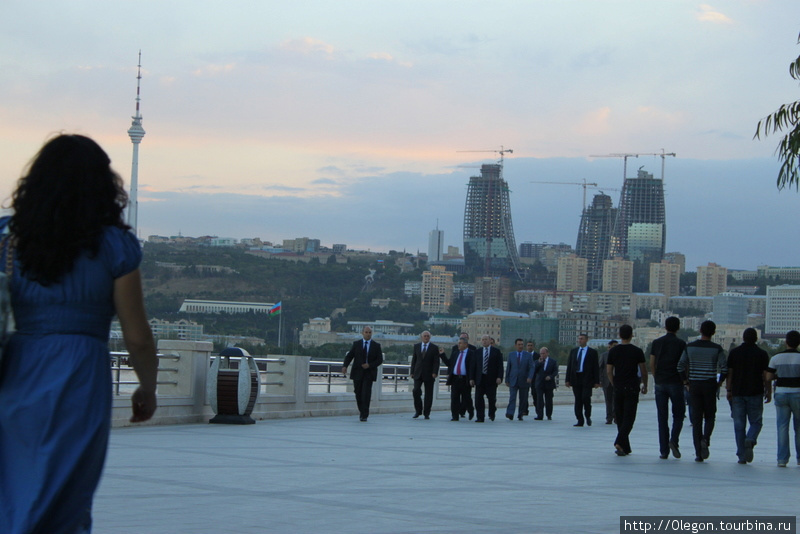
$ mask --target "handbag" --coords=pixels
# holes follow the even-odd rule
[[[13,245],[10,235],[6,233],[2,240],[0,247],[0,251],[4,252],[6,259],[4,268],[0,273],[0,367],[2,364],[3,354],[7,343],[11,336],[15,331],[15,323],[11,298],[10,284],[13,277],[13,266],[14,262]]]

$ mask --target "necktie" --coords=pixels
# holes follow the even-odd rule
[[[578,355],[579,357],[579,361],[578,372],[583,372],[583,364],[585,353],[585,348],[581,348]]]
[[[459,358],[456,367],[456,374],[460,375],[464,375],[466,374],[464,368],[464,351],[459,352]]]
[[[485,347],[484,354],[482,370],[483,374],[488,374],[488,369],[489,349]]]
[[[427,349],[427,343],[423,344],[422,351],[423,356],[426,353]]]
[[[364,346],[365,358],[368,353],[368,343],[366,340],[364,343]]]
[[[518,363],[521,363],[521,353],[519,352],[517,353],[518,357]]]

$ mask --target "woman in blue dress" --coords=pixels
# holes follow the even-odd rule
[[[110,168],[110,159],[97,143],[81,135],[60,135],[47,142],[31,163],[12,196],[13,216],[0,219],[0,230],[9,230],[0,258],[3,266],[10,249],[14,259],[11,294],[17,329],[5,347],[0,368],[0,532],[7,534],[71,534],[91,532],[91,503],[102,472],[109,437],[112,401],[108,340],[111,319],[116,313],[122,326],[124,339],[141,385],[132,396],[132,422],[147,421],[155,412],[157,361],[154,343],[144,310],[138,266],[142,257],[139,243],[121,218],[127,199],[120,177]]]

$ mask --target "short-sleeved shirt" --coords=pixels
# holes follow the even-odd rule
[[[637,346],[630,344],[620,344],[611,348],[608,354],[608,359],[607,364],[614,366],[614,388],[634,388],[638,387],[640,380],[638,373],[640,363],[645,363],[645,357],[643,351]]]
[[[800,392],[800,353],[795,349],[789,349],[781,353],[775,354],[770,360],[767,370],[777,376],[775,393],[789,393]]]
[[[728,357],[727,364],[728,369],[733,371],[731,383],[731,391],[734,396],[760,396],[764,394],[763,372],[767,369],[769,362],[768,353],[753,343],[745,343],[731,350]]]
[[[686,347],[686,342],[675,335],[674,333],[668,332],[667,334],[654,340],[652,345],[651,352],[656,358],[655,371],[653,377],[656,384],[666,385],[667,384],[679,384],[683,381],[677,370],[678,363]]]

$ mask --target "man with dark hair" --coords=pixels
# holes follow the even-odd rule
[[[650,356],[650,363],[655,385],[654,389],[658,423],[659,435],[660,459],[667,459],[670,450],[675,458],[680,458],[679,439],[685,416],[686,407],[682,379],[677,369],[678,363],[686,347],[686,342],[676,336],[680,326],[680,320],[672,315],[665,320],[665,328],[667,333],[653,341]],[[672,403],[672,430],[670,434],[668,408]]]
[[[485,416],[485,410],[484,395],[488,401],[488,413],[490,420],[494,421],[496,410],[496,400],[497,386],[503,382],[503,357],[501,351],[494,346],[491,337],[484,334],[481,339],[482,348],[476,353],[470,373],[470,385],[475,388],[475,400],[476,422],[483,423]]]
[[[615,422],[614,395],[614,388],[609,379],[608,378],[606,367],[608,363],[608,354],[611,349],[619,343],[615,339],[608,342],[608,349],[599,355],[599,372],[600,382],[604,397],[606,408],[606,424],[611,424]]]
[[[410,372],[414,382],[412,393],[415,412],[413,418],[417,418],[422,414],[426,420],[430,418],[433,399],[433,390],[437,385],[440,363],[440,359],[446,366],[448,362],[443,349],[430,342],[431,336],[430,331],[425,331],[420,335],[421,341],[413,346],[413,354],[410,367]],[[424,403],[422,391],[424,385]]]
[[[596,350],[587,346],[588,340],[588,334],[582,333],[578,336],[578,347],[573,348],[570,353],[567,364],[565,385],[572,388],[575,401],[574,408],[577,423],[572,426],[580,427],[584,426],[584,420],[588,427],[592,425],[591,415],[592,409],[591,401],[593,388],[600,388],[598,355]]]
[[[474,415],[473,402],[471,396],[471,387],[469,381],[469,370],[473,364],[473,360],[475,357],[475,351],[469,348],[468,338],[461,337],[451,353],[448,364],[448,374],[447,383],[451,388],[451,421],[458,421],[460,416],[463,417],[468,411],[470,421]]]
[[[771,389],[766,379],[769,357],[767,353],[756,345],[758,335],[756,329],[748,328],[743,331],[743,344],[731,350],[727,362],[728,371],[726,381],[727,398],[730,403],[737,449],[738,464],[745,464],[753,461],[753,450],[762,427],[763,404],[771,402]],[[746,429],[748,419],[750,427]]]
[[[677,367],[678,372],[683,374],[685,378],[684,384],[688,386],[690,395],[693,438],[696,455],[695,461],[701,462],[709,457],[709,450],[710,440],[715,424],[715,417],[717,406],[717,394],[718,388],[727,373],[727,362],[725,353],[721,346],[711,341],[716,329],[716,324],[712,321],[704,321],[700,326],[701,339],[688,343],[683,353]]]
[[[509,354],[506,369],[505,382],[509,389],[510,395],[506,412],[506,416],[509,420],[513,420],[517,401],[517,396],[519,396],[519,403],[518,420],[522,421],[524,416],[528,413],[528,393],[534,374],[534,362],[530,353],[523,350],[523,341],[520,337],[515,340],[515,351]]]
[[[800,342],[800,332],[793,330],[786,334],[786,350],[773,356],[770,360],[767,370],[767,381],[775,380],[775,399],[778,446],[777,462],[779,467],[786,467],[790,456],[789,433],[789,424],[793,417],[796,457],[800,466],[800,353],[798,349]]]
[[[618,429],[618,433],[614,443],[615,453],[619,456],[626,456],[632,452],[629,437],[635,421],[639,398],[639,393],[646,394],[648,377],[644,353],[640,348],[632,344],[633,331],[630,325],[624,324],[619,329],[621,344],[613,347],[609,351],[606,369],[608,379],[614,388],[615,416]],[[640,390],[640,380],[642,384]]]

